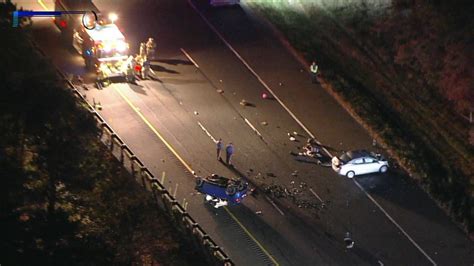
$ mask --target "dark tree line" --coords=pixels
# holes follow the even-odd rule
[[[473,17],[474,7],[471,1],[464,0],[458,1],[433,1],[411,0],[394,0],[393,12],[378,21],[373,29],[385,37],[384,45],[394,56],[395,62],[403,66],[410,66],[423,75],[430,85],[439,88],[439,92],[454,104],[456,109],[460,111],[472,110],[474,106],[474,58],[472,52],[472,48],[474,44],[474,21]]]

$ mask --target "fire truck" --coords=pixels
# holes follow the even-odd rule
[[[124,36],[117,26],[114,22],[118,17],[113,14],[109,14],[109,18],[105,18],[91,0],[55,0],[55,11],[86,11],[86,14],[64,14],[60,17],[56,18],[55,22],[61,31],[62,39],[74,48],[84,58],[87,69],[97,72],[99,81],[111,80],[116,77],[122,77],[129,78],[129,70],[132,58],[128,56],[129,46]]]

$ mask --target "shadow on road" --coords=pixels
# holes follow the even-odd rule
[[[173,74],[178,74],[180,73],[174,70],[169,69],[159,65],[152,65],[151,68],[153,71],[157,71],[162,72]]]
[[[153,66],[153,62],[157,62],[167,64],[176,66],[177,65],[193,65],[193,63],[187,60],[175,59],[161,59],[157,60],[154,60],[152,63]]]

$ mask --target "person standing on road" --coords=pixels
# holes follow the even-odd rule
[[[140,43],[139,55],[143,60],[146,56],[146,45],[143,41],[142,43]]]
[[[226,148],[226,164],[231,165],[232,165],[232,161],[231,161],[233,153],[234,153],[234,147],[232,143],[229,143]]]
[[[222,160],[221,157],[221,152],[223,148],[223,145],[222,140],[220,137],[218,141],[216,141],[217,158],[218,161]]]
[[[313,61],[310,67],[310,68],[312,83],[317,83],[317,76],[318,70],[318,66],[315,61]]]
[[[146,44],[146,55],[148,60],[155,60],[156,43],[155,42],[153,38],[149,38]]]

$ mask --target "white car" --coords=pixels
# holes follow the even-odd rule
[[[387,172],[389,166],[387,160],[383,158],[380,154],[377,154],[363,150],[356,150],[347,152],[338,157],[332,157],[332,167],[338,174],[346,176],[349,178],[353,178],[354,176],[359,175],[379,172],[383,173]]]

